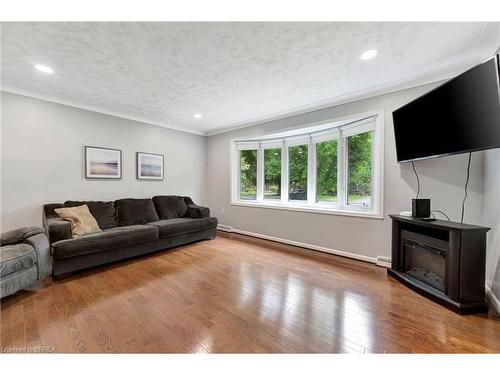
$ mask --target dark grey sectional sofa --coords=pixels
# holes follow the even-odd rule
[[[190,197],[170,196],[156,196],[151,199],[121,199],[113,202],[91,201],[68,201],[62,204],[46,204],[43,208],[43,222],[50,244],[53,258],[52,273],[55,278],[61,278],[74,271],[168,248],[196,241],[216,238],[217,218],[210,216],[210,209],[194,204]],[[73,239],[70,222],[60,218],[55,212],[55,208],[79,206],[85,203],[103,231]]]

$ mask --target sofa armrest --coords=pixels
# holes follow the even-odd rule
[[[50,244],[52,244],[58,241],[72,238],[72,233],[71,226],[70,222],[63,219],[56,214],[54,210],[57,208],[61,208],[63,204],[55,203],[45,204],[43,207],[43,215],[42,219],[44,228]]]
[[[16,229],[0,234],[0,246],[5,246],[11,244],[15,244],[21,242],[25,239],[40,233],[43,233],[43,229],[39,227],[24,227]]]
[[[37,273],[38,273],[37,278],[39,280],[45,277],[50,274],[51,270],[52,262],[52,258],[50,252],[50,246],[47,237],[44,233],[39,233],[23,240],[23,244],[24,243],[28,244],[34,248],[36,252],[38,262]]]
[[[47,218],[44,222],[46,232],[50,245],[58,241],[68,239],[73,239],[72,234],[71,223],[61,218]]]
[[[203,218],[208,217],[210,216],[210,212],[209,208],[201,206],[194,204],[190,204],[192,205],[187,205],[188,211],[188,216],[191,218]]]
[[[191,218],[201,218],[210,217],[210,212],[209,208],[201,206],[195,204],[190,197],[184,197],[185,202],[188,210],[187,212],[187,216]]]

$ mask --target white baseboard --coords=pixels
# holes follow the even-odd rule
[[[230,226],[225,225],[221,224],[218,224],[217,227],[217,229],[223,231],[228,232],[232,232],[233,228]]]
[[[485,290],[487,299],[490,304],[490,305],[495,311],[498,316],[500,316],[500,302],[496,296],[495,296],[490,287],[486,285]]]
[[[381,256],[377,256],[376,261],[376,265],[379,266],[387,268],[390,268],[392,264],[391,259],[392,258]]]
[[[218,225],[218,229],[222,231],[240,234],[258,238],[291,245],[322,252],[332,254],[363,261],[375,264],[377,264],[377,259],[359,254],[338,250],[328,248],[310,244],[299,242],[281,238],[266,235],[247,231],[234,228],[230,226],[224,225]]]

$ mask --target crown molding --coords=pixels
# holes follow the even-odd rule
[[[226,127],[207,132],[205,136],[211,136],[225,133],[269,122],[283,119],[317,111],[370,98],[425,85],[440,82],[447,80],[472,67],[475,64],[462,64],[451,69],[441,70],[437,70],[421,74],[415,75],[405,79],[393,81],[386,84],[376,86],[339,96],[334,97],[303,106],[297,107],[265,116],[255,118],[251,120],[230,125]]]
[[[27,90],[21,89],[11,86],[7,86],[3,85],[0,90],[6,92],[33,98],[45,101],[81,109],[129,120],[145,124],[157,126],[180,132],[203,136],[207,136],[204,132],[200,132],[183,128],[177,126],[167,125],[158,121],[126,114],[114,111],[110,111],[100,107],[84,105],[74,102],[61,99],[32,92]]]

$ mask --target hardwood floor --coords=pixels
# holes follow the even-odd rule
[[[500,319],[491,314],[460,316],[424,298],[387,276],[385,269],[363,262],[238,235],[221,234],[215,241],[206,241],[84,272],[63,281],[55,282],[48,279],[44,289],[5,298],[1,301],[1,345],[3,352],[13,347],[53,346],[56,352],[243,352],[283,352],[292,353],[315,352],[342,353],[421,352],[425,353],[484,352],[500,352]]]

